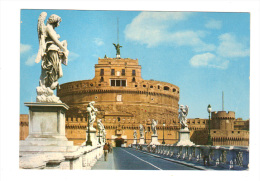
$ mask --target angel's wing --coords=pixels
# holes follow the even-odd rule
[[[186,114],[188,114],[189,108],[186,104]]]
[[[46,12],[42,12],[39,17],[38,20],[37,28],[38,36],[39,41],[40,41],[42,33],[43,33],[45,25],[44,22],[47,16],[47,13]]]
[[[38,20],[37,28],[39,44],[39,48],[37,56],[35,62],[38,63],[39,63],[42,58],[42,57],[44,54],[46,48],[45,39],[45,27],[46,27],[44,23],[44,22],[46,18],[47,14],[46,12],[42,12],[39,17]]]

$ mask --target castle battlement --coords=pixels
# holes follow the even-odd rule
[[[235,112],[233,111],[227,111],[229,112],[223,111],[220,111],[216,112],[212,112],[211,115],[213,120],[214,118],[217,119],[235,119]]]

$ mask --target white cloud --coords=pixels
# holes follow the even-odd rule
[[[222,22],[220,21],[215,20],[212,20],[208,21],[205,25],[206,28],[213,29],[221,29],[222,27]]]
[[[193,56],[190,60],[190,64],[194,67],[209,67],[222,69],[226,69],[228,66],[229,61],[222,59],[213,54],[208,52],[209,53],[200,54]]]
[[[104,44],[103,40],[99,38],[95,38],[94,41],[94,43],[98,46],[100,46]]]
[[[192,47],[194,51],[198,52],[207,51],[211,51],[215,50],[216,46],[212,44],[208,44],[202,41],[200,37],[205,36],[200,32],[188,31],[185,31],[181,32],[177,32],[170,35],[169,34],[168,40],[173,42],[173,43],[178,45],[179,46],[190,46]]]
[[[219,36],[220,45],[218,46],[217,51],[218,55],[222,56],[223,57],[233,58],[237,58],[249,56],[250,51],[249,50],[249,49],[245,43],[246,42],[238,41],[236,37],[230,33],[226,33]]]
[[[70,51],[68,57],[68,61],[72,61],[76,60],[79,56],[79,55],[75,53]]]
[[[203,42],[201,38],[205,36],[205,32],[199,31],[184,30],[182,31],[175,31],[171,30],[174,25],[179,22],[185,20],[192,15],[192,13],[182,12],[141,12],[138,16],[134,18],[132,22],[126,26],[125,33],[126,39],[131,41],[135,41],[142,44],[146,44],[148,47],[152,47],[157,46],[160,44],[167,43],[177,46],[191,46],[195,52],[207,51],[213,51],[216,47],[212,44],[208,44]]]
[[[30,49],[31,51],[31,45],[25,44],[20,44],[20,53],[24,53],[29,51]]]
[[[205,66],[209,66],[207,65],[217,57],[213,54],[209,53],[203,53],[205,54],[201,54],[193,56],[190,60],[190,64],[195,67]]]
[[[33,54],[35,55],[30,56],[25,63],[25,64],[29,66],[33,66],[35,63],[35,61],[37,54]]]

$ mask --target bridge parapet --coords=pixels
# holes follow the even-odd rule
[[[23,169],[51,169],[72,170],[82,169],[85,170],[89,170],[94,166],[97,161],[97,160],[101,158],[103,154],[103,145],[98,145],[95,147],[83,146],[79,146],[77,150],[78,151],[71,152],[67,152],[63,154],[55,153],[47,153],[41,154],[43,153],[28,155],[30,156],[21,156],[20,159],[20,168]]]
[[[141,145],[137,144],[133,147],[137,149],[141,149],[144,151],[156,154],[162,155],[173,158],[173,159],[186,161],[203,164],[209,166],[220,167],[224,169],[243,170],[247,170],[249,167],[249,151],[248,147],[224,146],[215,146],[197,145],[189,146],[163,145],[149,145],[143,144]]]

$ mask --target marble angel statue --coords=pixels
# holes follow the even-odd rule
[[[181,130],[182,129],[188,128],[187,121],[187,117],[189,109],[189,108],[186,104],[185,108],[182,104],[180,107],[179,116],[179,118],[181,126]]]
[[[142,138],[144,135],[144,128],[142,124],[140,124],[140,137]]]
[[[137,131],[135,129],[133,135],[134,139],[137,139]]]
[[[153,133],[153,135],[157,135],[157,131],[156,127],[158,123],[158,119],[157,121],[153,119],[152,122],[151,128]]]
[[[44,86],[53,90],[58,86],[58,79],[63,76],[62,68],[61,64],[67,65],[69,52],[67,48],[67,40],[60,41],[60,36],[56,33],[55,28],[59,26],[61,19],[59,16],[54,14],[49,17],[46,26],[44,22],[46,18],[47,14],[46,12],[42,12],[38,19],[38,23],[37,27],[39,43],[39,48],[37,56],[34,62],[39,63],[42,59],[41,68],[41,74],[39,82],[40,86]]]
[[[88,114],[89,124],[90,130],[95,130],[95,127],[94,129],[93,125],[96,119],[97,112],[98,112],[97,108],[94,108],[94,106],[95,102],[93,101],[91,101],[88,105],[87,110]]]
[[[101,135],[102,134],[104,129],[104,125],[102,124],[102,120],[100,119],[98,120],[97,121],[97,126],[98,130],[100,130]]]

